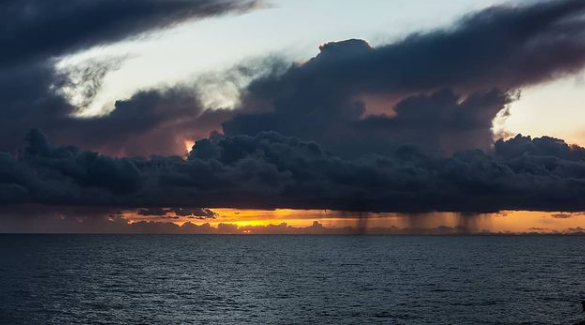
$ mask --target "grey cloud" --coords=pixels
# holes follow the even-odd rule
[[[179,217],[186,217],[203,220],[208,219],[215,219],[219,215],[212,210],[207,208],[147,208],[145,209],[139,209],[137,214],[143,216],[154,216],[165,217],[171,215]]]
[[[79,0],[53,0],[49,1],[29,0],[2,0],[0,4],[0,42],[3,50],[0,55],[0,150],[13,150],[30,128],[41,128],[58,140],[61,135],[67,139],[76,139],[90,136],[82,134],[88,121],[72,117],[79,109],[68,102],[66,94],[62,93],[63,88],[71,86],[72,79],[62,72],[56,71],[55,64],[59,58],[80,51],[134,37],[138,37],[157,30],[191,20],[253,9],[259,2],[251,0],[98,0],[93,1]],[[111,62],[105,65],[92,63],[86,68],[76,72],[82,79],[78,81],[87,97],[91,98],[99,88],[101,79],[111,66]],[[110,149],[102,144],[87,143],[97,149]],[[115,147],[112,151],[125,151]],[[63,136],[64,128],[69,131]],[[130,149],[132,144],[126,144]]]
[[[323,45],[319,55],[305,63],[293,65],[283,73],[272,73],[253,81],[244,94],[241,115],[223,125],[226,135],[246,134],[253,135],[263,131],[273,131],[307,140],[314,140],[341,155],[354,155],[363,151],[386,153],[389,145],[412,144],[444,154],[459,150],[473,148],[489,149],[492,143],[491,124],[497,113],[504,109],[507,102],[504,95],[526,86],[545,82],[561,76],[579,71],[585,64],[585,2],[578,0],[561,0],[557,1],[542,1],[516,6],[506,5],[492,7],[467,16],[450,28],[414,34],[394,43],[373,47],[361,40],[351,40]],[[387,116],[368,116],[368,112],[379,114],[379,109],[372,110],[368,105],[371,95],[393,98],[383,110]],[[440,89],[451,89],[456,95],[447,95]],[[466,101],[459,109],[446,107],[456,107],[462,99]],[[490,92],[498,88],[501,94]]]
[[[506,90],[545,81],[562,74],[575,72],[581,69],[585,63],[584,21],[585,3],[579,0],[560,0],[556,1],[542,1],[520,6],[495,6],[467,16],[451,28],[410,35],[403,40],[374,48],[359,39],[325,44],[317,57],[304,64],[292,66],[286,73],[259,79],[251,85],[248,95],[252,98],[263,97],[271,99],[277,111],[312,112],[324,110],[335,110],[342,115],[353,116],[353,109],[347,103],[353,96],[365,93],[417,93],[446,88],[464,89],[470,91],[497,88]]]
[[[585,163],[580,157],[585,149],[571,147],[557,139],[547,138],[532,139],[519,136],[509,141],[497,141],[493,155],[477,150],[457,153],[448,159],[425,155],[411,147],[398,148],[392,155],[344,159],[328,153],[316,144],[272,133],[262,133],[256,136],[238,136],[199,141],[188,159],[156,157],[151,159],[133,158],[113,158],[71,147],[53,147],[37,130],[29,135],[29,144],[20,158],[1,155],[0,189],[19,189],[0,199],[3,204],[14,202],[33,204],[146,208],[171,207],[176,214],[196,214],[185,208],[198,207],[266,209],[283,208],[381,212],[405,212],[410,213],[443,212],[479,213],[506,210],[581,211],[585,208],[582,198],[585,193]],[[539,151],[530,151],[525,143],[532,143]]]
[[[59,142],[75,144],[81,146],[93,148],[101,152],[113,154],[120,156],[139,156],[147,154],[165,155],[186,154],[185,140],[207,138],[211,132],[216,131],[221,123],[233,117],[233,111],[225,109],[205,110],[195,90],[182,87],[174,88],[142,91],[135,94],[129,99],[116,102],[114,110],[106,116],[102,116],[82,119],[76,118],[68,118],[61,120],[56,129],[52,129],[50,135]],[[69,139],[71,134],[76,134],[75,138]]]
[[[315,141],[337,154],[344,156],[358,156],[371,153],[385,154],[394,151],[398,146],[411,145],[432,154],[450,154],[456,151],[476,148],[489,150],[493,144],[492,122],[497,115],[511,100],[510,96],[496,90],[484,93],[474,93],[467,97],[460,96],[449,90],[442,90],[426,95],[419,95],[407,98],[399,102],[395,107],[393,116],[383,115],[372,115],[364,118],[346,119],[337,115],[319,114],[304,115],[300,113],[282,113],[277,111],[272,113],[238,115],[223,125],[224,132],[228,135],[247,134],[252,135],[265,131],[275,130],[281,133]]]
[[[96,0],[92,1],[78,0],[2,0],[0,4],[0,20],[4,27],[0,31],[0,44],[3,44],[3,50],[0,56],[0,67],[8,65],[12,66],[25,63],[36,62],[86,49],[93,46],[106,44],[141,35],[148,31],[170,26],[196,18],[203,18],[238,11],[248,10],[257,5],[258,1],[222,0]]]

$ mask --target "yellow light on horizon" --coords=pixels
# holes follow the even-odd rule
[[[431,230],[446,227],[470,233],[528,233],[532,232],[547,233],[558,233],[569,232],[585,228],[585,214],[581,213],[565,214],[556,214],[549,212],[509,211],[473,216],[462,216],[456,213],[434,213],[422,215],[403,215],[388,213],[371,214],[364,220],[350,213],[322,210],[293,210],[289,209],[263,210],[212,209],[218,216],[214,219],[208,219],[198,220],[187,217],[172,220],[153,216],[142,216],[133,211],[127,211],[122,216],[131,223],[144,221],[153,222],[173,223],[179,226],[189,223],[200,225],[208,224],[216,229],[220,224],[236,226],[240,228],[247,228],[277,226],[284,224],[293,228],[306,228],[311,227],[315,221],[327,228],[348,228],[364,227],[368,229],[382,229],[386,228],[423,230]]]

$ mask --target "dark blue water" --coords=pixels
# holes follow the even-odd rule
[[[414,236],[250,236],[22,236],[0,235],[0,324],[257,324],[572,324],[580,319],[580,300],[585,298],[585,237],[436,237]]]

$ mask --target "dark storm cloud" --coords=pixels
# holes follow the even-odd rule
[[[243,11],[251,8],[258,2],[249,0],[108,0],[1,0],[0,5],[0,20],[3,27],[0,31],[0,43],[3,49],[0,55],[0,68],[25,63],[34,62],[83,50],[93,46],[106,44],[141,35],[147,31],[177,24],[195,18],[214,16],[238,10]]]
[[[114,110],[106,116],[80,119],[71,117],[63,118],[51,134],[58,142],[90,147],[102,152],[123,156],[137,156],[151,153],[162,155],[186,154],[185,139],[196,139],[205,138],[223,122],[230,119],[233,115],[232,111],[224,109],[206,110],[194,90],[181,87],[176,88],[143,91],[136,93],[130,99],[117,101]],[[69,139],[71,134],[76,134],[77,138]]]
[[[196,90],[183,87],[176,87],[167,89],[146,90],[135,93],[130,99],[116,101],[113,110],[105,116],[86,117],[82,118],[71,116],[76,110],[62,95],[39,89],[40,96],[37,103],[31,103],[24,99],[16,98],[14,102],[8,101],[3,111],[0,107],[0,117],[4,116],[2,132],[7,135],[0,139],[0,147],[13,152],[27,131],[26,127],[38,127],[48,134],[57,142],[91,148],[100,152],[118,156],[167,155],[185,155],[188,151],[185,145],[185,139],[200,139],[219,129],[221,124],[233,118],[234,111],[226,109],[205,110]],[[51,67],[46,66],[46,70],[33,70],[34,77],[43,78],[38,73],[45,72],[49,75],[48,82],[52,77]],[[92,92],[93,86],[88,84],[87,92]],[[63,77],[62,84],[71,82]],[[19,78],[12,80],[18,82]]]
[[[489,8],[466,17],[450,28],[411,35],[398,42],[373,48],[363,40],[352,40],[322,45],[320,54],[306,63],[292,66],[284,73],[273,73],[252,82],[244,95],[243,115],[223,125],[227,135],[246,134],[253,135],[263,131],[275,131],[288,135],[316,141],[340,154],[371,152],[386,153],[390,144],[412,144],[441,153],[472,148],[488,149],[492,142],[491,123],[507,101],[503,95],[491,91],[497,88],[503,93],[578,71],[585,65],[585,2],[580,0],[544,1],[522,6],[500,6]],[[372,98],[386,99],[385,115],[368,118],[367,112],[380,113],[380,108],[372,108]],[[463,96],[456,96],[444,92],[425,97],[420,95],[446,88]],[[394,110],[391,103],[398,103]]]
[[[452,153],[459,150],[478,148],[488,150],[493,144],[492,122],[500,111],[512,100],[508,95],[496,90],[484,93],[474,93],[467,97],[460,96],[449,90],[441,90],[427,95],[419,95],[403,99],[394,107],[394,116],[382,115],[372,115],[360,118],[364,108],[358,105],[353,107],[356,111],[355,118],[346,119],[342,116],[328,113],[303,115],[303,113],[282,113],[277,111],[271,113],[238,115],[223,125],[224,132],[229,135],[246,134],[253,135],[268,130],[276,130],[281,133],[317,141],[328,149],[343,156],[356,156],[372,153],[384,154],[393,152],[398,146],[413,145],[426,152],[436,154]]]
[[[55,61],[60,57],[97,46],[144,35],[149,32],[194,19],[247,10],[253,8],[258,2],[250,0],[99,0],[53,0],[49,1],[27,0],[1,0],[0,5],[0,91],[0,150],[13,150],[30,128],[41,128],[58,139],[62,136],[69,139],[77,139],[83,136],[87,121],[77,120],[71,116],[80,109],[70,104],[60,90],[71,85],[71,78],[62,72],[56,72]],[[98,64],[90,62],[87,67],[79,71],[84,95],[90,100],[99,89],[101,80],[113,62]],[[61,129],[65,126],[69,132],[65,136]],[[100,149],[101,144],[93,147]]]
[[[327,153],[316,144],[282,136],[276,133],[262,133],[254,137],[244,135],[199,141],[188,159],[172,158],[155,158],[148,160],[137,158],[113,158],[75,148],[53,146],[39,131],[32,131],[28,138],[29,143],[19,159],[6,154],[0,157],[0,204],[18,203],[77,206],[129,207],[139,208],[174,207],[173,214],[200,214],[185,208],[198,207],[272,209],[276,208],[321,209],[356,211],[417,213],[439,211],[474,213],[507,210],[580,211],[585,209],[585,149],[569,146],[560,140],[549,138],[532,139],[519,136],[509,141],[497,141],[493,155],[477,150],[458,153],[449,158],[433,158],[408,147],[401,148],[391,155],[365,157],[358,159],[343,159]]]
[[[13,67],[0,70],[0,127],[1,131],[0,148],[4,150],[14,149],[25,134],[32,127],[52,128],[54,121],[72,113],[76,110],[69,104],[65,98],[55,93],[52,88],[54,84],[62,84],[66,79],[56,73],[52,63],[48,62],[39,62],[21,67]]]
[[[354,117],[353,107],[341,105],[353,96],[365,93],[416,93],[443,88],[459,88],[469,90],[490,90],[495,87],[505,90],[545,81],[558,75],[580,71],[585,63],[585,18],[585,2],[578,0],[562,0],[558,1],[542,1],[522,6],[495,6],[465,17],[451,28],[410,35],[401,41],[373,48],[364,41],[354,40],[324,44],[319,55],[305,64],[293,66],[283,75],[274,75],[255,81],[250,87],[248,96],[271,99],[277,111],[311,111],[328,108],[348,117]]]

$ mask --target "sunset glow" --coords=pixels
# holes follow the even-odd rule
[[[185,150],[187,154],[191,152],[194,145],[195,145],[195,141],[191,140],[185,140],[184,143]]]
[[[141,222],[154,222],[171,223],[181,226],[187,223],[198,225],[208,224],[213,227],[217,227],[222,224],[234,225],[241,228],[256,227],[278,226],[284,223],[291,227],[298,228],[310,227],[316,222],[327,228],[350,228],[354,229],[361,227],[372,233],[383,232],[393,228],[398,233],[404,232],[423,233],[462,233],[477,234],[486,233],[519,234],[538,233],[542,234],[571,233],[585,231],[583,227],[585,215],[578,213],[554,213],[542,212],[510,211],[494,214],[487,214],[470,216],[451,213],[441,213],[414,215],[387,213],[368,214],[360,217],[354,213],[346,212],[311,210],[247,210],[225,209],[211,209],[218,215],[215,219],[201,220],[185,217],[174,219],[140,216],[130,212],[125,213],[124,217],[132,223]]]

